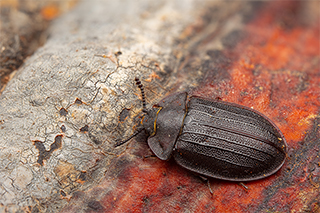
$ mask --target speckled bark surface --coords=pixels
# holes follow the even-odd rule
[[[140,1],[134,4],[130,1],[115,2],[111,1],[90,3],[86,1],[53,25],[48,43],[31,57],[7,86],[0,98],[0,149],[0,211],[52,212],[262,212],[319,211],[319,143],[320,74],[319,69],[319,11],[311,8],[319,7],[319,3],[291,1],[267,2],[235,2],[204,1],[200,4],[192,1],[162,1],[155,3]],[[147,138],[141,133],[126,145],[113,149],[115,142],[126,138],[134,132],[142,109],[138,89],[134,84],[134,76],[140,77],[145,87],[148,107],[172,92],[187,90],[190,94],[242,104],[262,112],[278,125],[286,138],[289,146],[288,158],[283,168],[273,176],[262,180],[245,183],[248,191],[236,183],[209,179],[213,194],[209,190],[206,183],[196,175],[176,165],[173,160],[165,161],[146,156],[152,154],[145,142]]]

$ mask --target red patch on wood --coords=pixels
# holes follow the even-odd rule
[[[172,160],[168,162],[150,158],[143,160],[135,155],[129,159],[136,159],[124,162],[116,166],[120,172],[112,178],[108,177],[95,188],[105,192],[99,196],[101,204],[106,212],[269,212],[298,212],[319,209],[319,190],[320,178],[315,176],[320,172],[319,147],[319,125],[316,120],[319,116],[320,101],[319,46],[319,23],[309,26],[300,24],[299,18],[293,15],[298,12],[300,2],[294,1],[272,1],[260,11],[256,18],[245,27],[246,35],[232,50],[222,50],[224,55],[217,63],[218,68],[228,72],[229,78],[217,84],[212,83],[215,77],[209,74],[205,84],[193,94],[214,99],[218,93],[222,100],[252,107],[269,117],[280,128],[287,140],[290,150],[286,164],[279,172],[265,179],[246,183],[248,191],[234,182],[230,182],[210,179],[213,195],[211,195],[206,184],[190,172],[180,167]],[[89,198],[96,196],[93,189],[87,192]],[[120,162],[123,156],[119,158],[113,162]]]

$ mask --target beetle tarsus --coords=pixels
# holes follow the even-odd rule
[[[203,176],[199,175],[198,175],[202,180],[206,182],[210,193],[212,194],[210,195],[213,195],[213,191],[212,191],[209,179]]]
[[[247,193],[249,188],[242,182],[240,182],[239,185],[242,186],[245,191],[246,191]]]

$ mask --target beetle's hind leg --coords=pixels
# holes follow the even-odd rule
[[[207,183],[210,193],[213,195],[213,192],[211,188],[210,182],[208,178],[200,175],[198,175],[201,179]]]

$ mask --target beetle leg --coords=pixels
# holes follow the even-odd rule
[[[239,182],[239,185],[243,187],[246,192],[248,192],[248,188],[249,189],[243,182]]]
[[[122,145],[130,140],[137,135],[143,130],[145,129],[143,128],[137,131],[132,135],[128,138],[122,141],[118,141],[114,146],[115,148]]]
[[[198,175],[203,181],[207,182],[208,187],[211,194],[213,195],[213,191],[212,191],[209,179],[203,176],[199,175]]]
[[[149,155],[143,156],[143,159],[155,157],[157,156],[153,154],[151,155]]]

